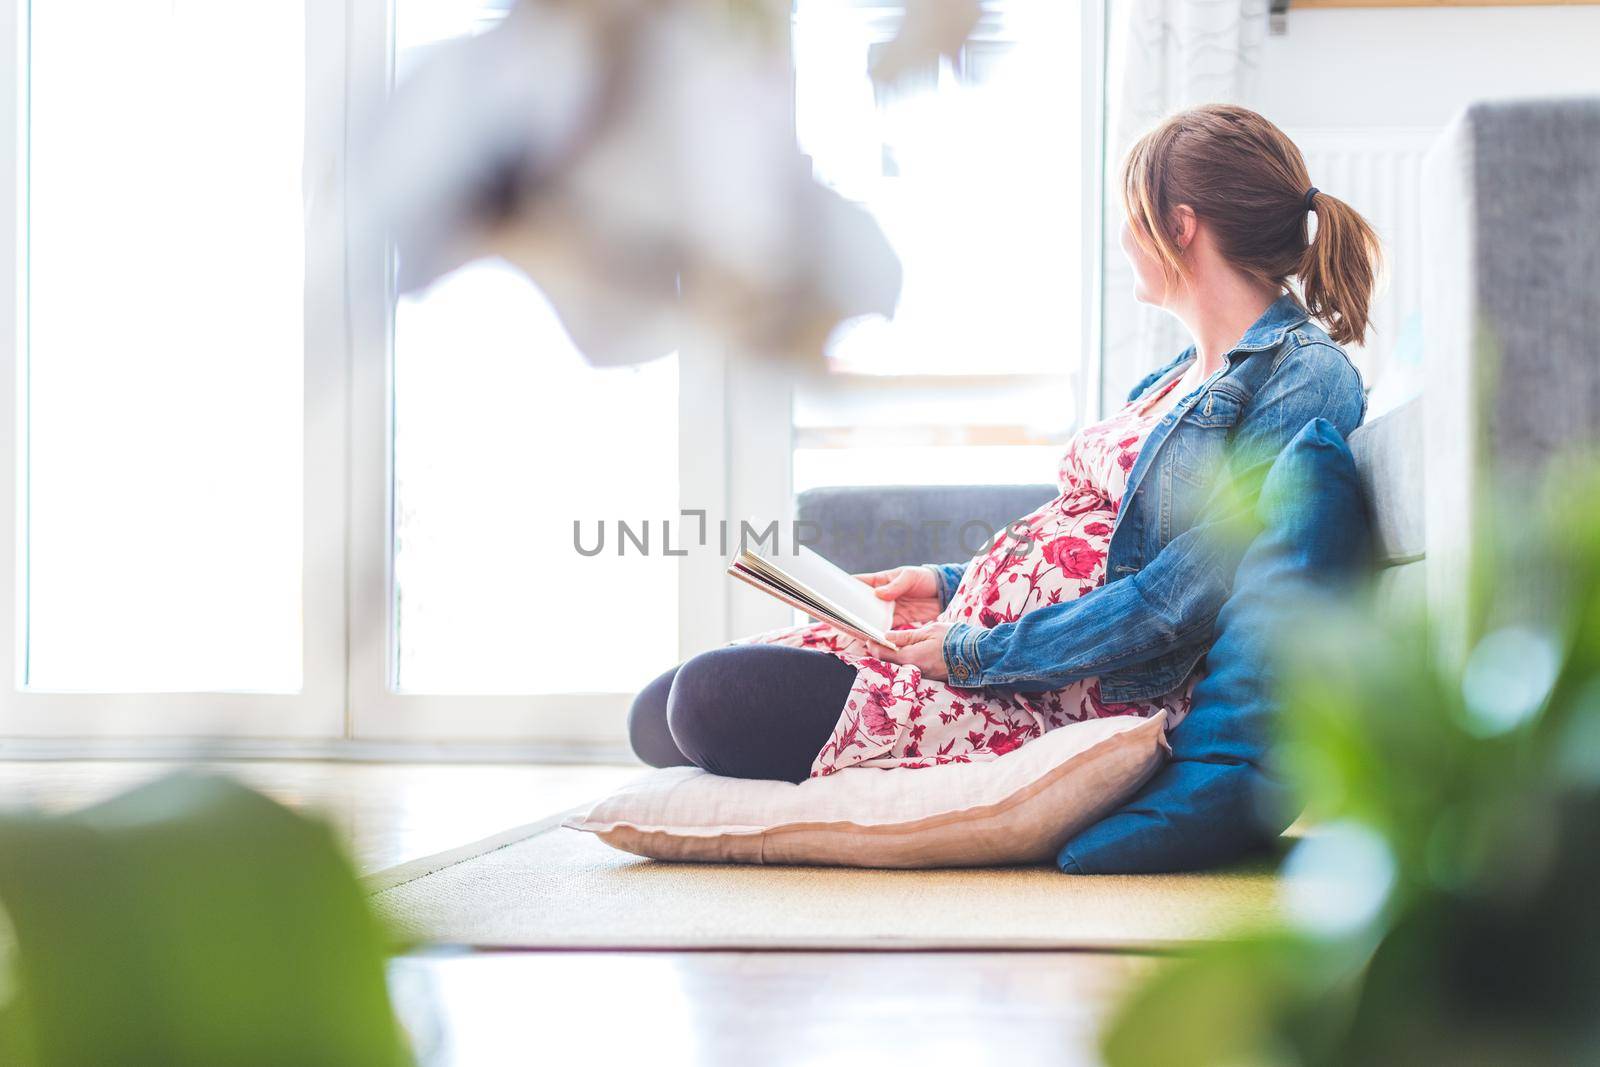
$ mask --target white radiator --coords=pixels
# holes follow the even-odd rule
[[[1349,349],[1371,392],[1370,418],[1399,403],[1421,387],[1419,335],[1395,349],[1407,329],[1417,330],[1423,266],[1421,250],[1421,159],[1441,131],[1434,127],[1362,128],[1305,128],[1286,131],[1303,151],[1313,185],[1351,204],[1369,220],[1382,240],[1386,266],[1372,315],[1374,327],[1364,348]]]

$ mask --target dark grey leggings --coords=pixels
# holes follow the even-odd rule
[[[756,644],[727,646],[698,655],[656,678],[636,697],[629,714],[630,741],[638,758],[655,767],[696,765],[718,775],[802,782],[808,778],[812,762],[833,731],[855,679],[856,669],[828,653],[785,646]]]

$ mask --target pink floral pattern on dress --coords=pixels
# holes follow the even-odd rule
[[[1011,694],[983,688],[961,688],[923,677],[920,668],[891,664],[867,654],[864,644],[820,622],[758,634],[744,642],[781,644],[829,652],[858,668],[857,678],[831,737],[815,758],[809,775],[819,777],[852,767],[912,768],[995,759],[1067,723],[1113,715],[1149,716],[1165,709],[1169,729],[1188,713],[1192,688],[1201,676],[1200,667],[1170,693],[1149,702],[1111,704],[1100,697],[1098,679],[1085,679],[1051,692]],[[985,552],[975,557],[938,621],[988,628],[1017,620],[1030,611],[1083,596],[1104,583],[1107,550],[1129,474],[1146,437],[1164,414],[1162,410],[1141,414],[1132,401],[1112,417],[1080,430],[1070,441],[1058,471],[1059,496],[1016,522]]]

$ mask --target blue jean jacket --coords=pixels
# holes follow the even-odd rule
[[[1313,419],[1325,418],[1346,438],[1366,416],[1366,397],[1356,368],[1290,294],[1281,295],[1246,332],[1213,375],[1181,399],[1149,434],[1130,473],[1108,548],[1105,584],[1080,598],[1039,608],[1012,622],[985,629],[958,622],[948,630],[943,649],[950,685],[1047,692],[1086,677],[1099,677],[1101,697],[1110,702],[1148,701],[1181,685],[1210,645],[1215,618],[1228,596],[1243,544],[1221,532],[1250,501],[1231,487],[1255,485],[1284,446]],[[1133,388],[1130,400],[1185,370],[1195,354],[1193,345]],[[937,565],[942,601],[948,604],[968,565]],[[1232,479],[1218,479],[1226,465]]]

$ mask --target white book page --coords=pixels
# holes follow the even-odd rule
[[[879,599],[872,588],[806,547],[800,546],[797,554],[774,557],[762,555],[761,559],[766,565],[783,574],[822,600],[836,605],[882,632],[887,632],[892,626],[894,602]]]

